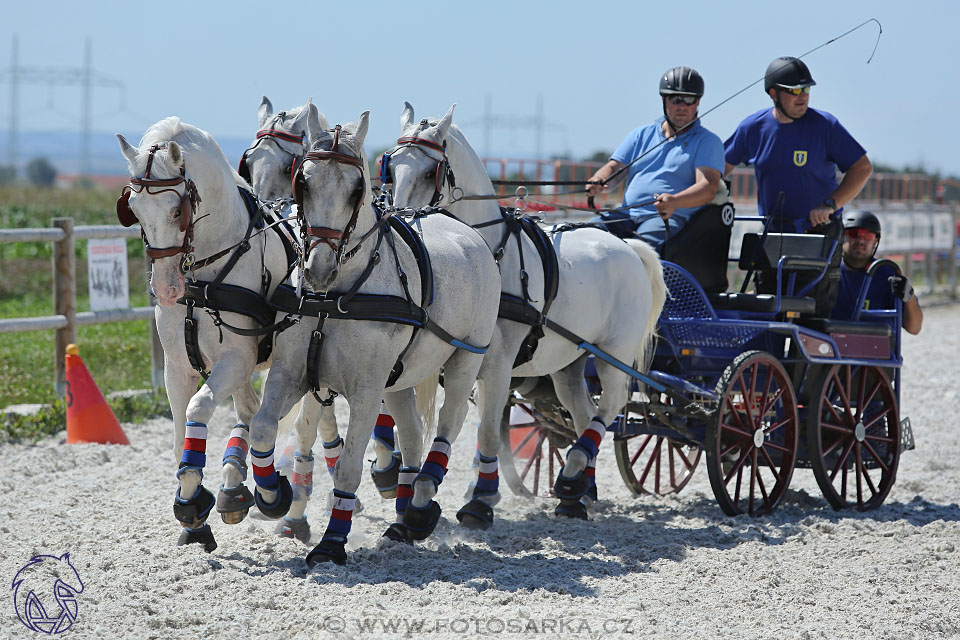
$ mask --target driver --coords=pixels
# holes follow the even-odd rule
[[[664,243],[667,224],[671,238],[685,225],[695,211],[715,199],[724,167],[724,149],[719,137],[703,127],[698,119],[697,108],[704,91],[704,81],[696,70],[681,65],[667,70],[660,78],[659,90],[664,115],[650,124],[638,127],[628,134],[605,165],[590,178],[585,191],[594,197],[603,191],[602,182],[629,165],[626,187],[621,211],[601,213],[606,229],[621,237],[631,237],[635,234],[659,251]]]
[[[839,298],[830,317],[840,320],[848,320],[854,316],[856,304],[869,266],[873,261],[881,236],[881,226],[877,217],[871,212],[862,210],[846,211],[843,218],[844,237]],[[903,301],[902,327],[909,333],[915,335],[922,329],[923,313],[913,288],[906,276],[898,275],[892,267],[884,265],[878,268],[871,281],[865,300],[865,309],[894,309],[896,297]]]

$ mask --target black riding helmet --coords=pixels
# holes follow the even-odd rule
[[[683,66],[677,66],[666,71],[661,77],[659,85],[659,92],[661,96],[672,95],[693,95],[699,97],[704,94],[704,80],[697,71],[691,68]]]
[[[768,92],[771,88],[778,87],[793,89],[817,85],[805,63],[797,58],[788,56],[775,59],[768,65],[764,80],[764,92]]]
[[[843,226],[844,230],[856,228],[862,228],[875,233],[878,239],[881,237],[881,225],[879,219],[871,212],[864,210],[850,210],[844,212],[843,221]]]
[[[683,66],[678,66],[667,70],[661,77],[659,85],[659,92],[662,97],[677,95],[686,95],[700,97],[704,94],[704,80],[696,70]],[[671,128],[675,131],[679,128],[670,120],[667,114],[665,100],[663,106],[664,117]]]

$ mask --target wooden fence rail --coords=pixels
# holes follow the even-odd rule
[[[54,218],[49,229],[0,229],[0,243],[29,242],[54,242],[52,263],[53,275],[54,316],[0,319],[0,333],[55,330],[54,365],[54,386],[58,394],[63,395],[65,387],[65,349],[68,344],[76,342],[76,328],[80,326],[145,319],[150,319],[151,347],[151,376],[154,389],[163,386],[163,354],[156,328],[153,306],[103,311],[77,312],[75,240],[140,237],[140,227],[127,228],[117,225],[74,226],[73,218]]]

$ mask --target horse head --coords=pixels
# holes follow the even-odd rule
[[[291,178],[306,150],[312,131],[319,131],[329,128],[326,119],[309,100],[305,105],[274,114],[270,100],[264,96],[258,110],[259,129],[255,140],[242,156],[238,169],[239,174],[249,182],[255,194],[262,200],[272,200],[291,197]]]
[[[294,174],[293,183],[294,198],[298,205],[302,236],[304,240],[305,279],[314,292],[327,291],[337,278],[347,245],[358,222],[364,202],[369,201],[370,189],[363,143],[368,130],[369,110],[360,115],[359,122],[320,131],[311,138],[310,150]]]
[[[147,254],[153,263],[151,285],[160,305],[173,305],[185,293],[184,274],[189,271],[195,260],[194,231],[201,201],[210,202],[209,213],[216,214],[222,209],[217,205],[232,191],[235,197],[236,186],[246,184],[230,167],[222,151],[209,134],[174,117],[162,120],[148,129],[137,148],[117,133],[121,151],[128,161],[131,179],[117,203],[118,220],[127,227],[139,221]],[[211,229],[225,221],[221,219],[211,224]],[[218,238],[223,235],[210,233]]]
[[[401,134],[396,146],[381,157],[381,178],[385,183],[393,183],[393,204],[398,207],[419,207],[438,204],[447,187],[451,177],[446,150],[446,139],[452,123],[453,111],[456,105],[451,106],[447,113],[438,120],[423,119],[416,123],[413,106],[406,102],[401,118]]]

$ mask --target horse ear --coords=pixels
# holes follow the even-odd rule
[[[123,135],[118,133],[116,136],[119,142],[121,150],[131,166],[135,168],[138,152],[137,148],[130,144]]]
[[[308,119],[307,126],[308,138],[311,138],[319,132],[328,129],[329,125],[326,118],[313,103],[312,104],[312,99],[307,102]]]
[[[170,141],[167,146],[168,157],[169,161],[175,168],[179,168],[183,163],[183,154],[180,145],[173,141]]]
[[[258,115],[259,125],[262,129],[268,120],[273,114],[273,109],[272,104],[266,96],[263,95],[261,103],[258,109]]]
[[[362,147],[366,135],[368,130],[369,122],[369,117],[370,111],[368,110],[362,113],[353,134],[354,138],[357,143],[358,147]]]
[[[414,123],[414,109],[410,103],[405,101],[403,111],[401,115],[401,130],[405,129],[409,126]]]
[[[453,112],[457,104],[453,104],[447,112],[437,124],[437,128],[439,135],[439,139],[441,140],[445,139],[450,126],[452,123]]]

